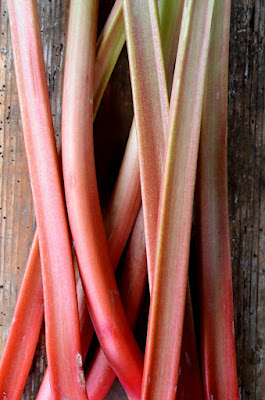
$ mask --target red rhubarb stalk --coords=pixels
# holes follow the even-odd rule
[[[143,357],[131,331],[122,305],[110,260],[98,196],[94,157],[93,134],[93,78],[96,36],[96,31],[94,22],[96,17],[97,1],[89,1],[73,0],[70,5],[70,11],[64,75],[62,115],[62,140],[63,172],[67,207],[70,226],[78,262],[81,277],[91,318],[99,341],[107,357],[129,396],[136,399],[140,398],[143,362]],[[86,23],[91,20],[91,24]]]
[[[161,194],[159,208],[154,286],[151,298],[143,380],[142,399],[175,399],[177,387],[182,334],[187,286],[190,240],[194,191],[200,130],[204,84],[214,0],[200,2],[193,0],[186,0],[184,4],[183,15],[170,104],[169,120]]]
[[[55,142],[43,56],[37,8],[37,3],[32,0],[9,0],[8,5],[11,28],[12,40],[21,115],[30,176],[38,229],[44,292],[46,341],[47,356],[50,369],[50,380],[52,392],[54,399],[70,398],[87,399],[84,383],[84,374],[79,360],[80,352],[80,336],[74,270],[65,206]]]
[[[142,207],[139,212],[133,229],[131,235],[125,258],[123,264],[123,268],[121,278],[119,282],[120,293],[130,326],[134,328],[140,309],[147,281],[147,268],[145,242],[144,234],[143,213]],[[99,348],[86,375],[86,388],[90,400],[103,400],[109,391],[116,377],[116,375],[106,358],[102,349]]]
[[[26,381],[28,376],[36,348],[43,319],[43,314],[44,310],[43,303],[43,293],[38,238],[35,234],[26,268],[15,310],[11,324],[10,331],[3,352],[0,365],[0,396],[5,395],[7,399],[21,399]]]
[[[200,304],[201,354],[205,400],[220,399],[239,399],[236,365],[233,313],[231,263],[229,232],[227,170],[227,110],[228,64],[231,0],[216,0],[213,21],[205,89],[198,169],[198,182],[196,202],[196,223],[198,227],[199,263],[198,275],[199,279]]]

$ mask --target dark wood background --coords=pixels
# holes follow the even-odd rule
[[[265,298],[265,146],[264,117],[265,43],[264,33],[265,15],[265,0],[232,0],[232,9],[229,76],[229,132],[228,137],[229,201],[233,273],[235,324],[238,371],[241,399],[260,400],[265,398],[265,312],[264,308]],[[0,0],[0,216],[0,355],[6,340],[35,227],[35,219],[20,120],[6,0]],[[132,111],[126,50],[124,50],[108,89],[102,106],[96,121],[95,140],[99,187],[103,209],[107,201],[119,166],[132,116]],[[60,101],[65,40],[65,25],[69,0],[39,0],[39,12],[47,73],[56,137],[60,142],[60,117],[61,105]],[[23,400],[35,399],[38,388],[46,366],[43,329],[37,351],[24,394]],[[99,32],[114,1],[109,0],[101,0]],[[110,399],[125,399],[117,384]]]

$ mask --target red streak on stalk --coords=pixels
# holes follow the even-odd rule
[[[136,398],[140,398],[143,362],[143,357],[131,331],[121,302],[109,256],[107,243],[101,213],[98,195],[94,158],[93,135],[93,78],[95,52],[96,30],[93,25],[96,16],[95,12],[97,1],[86,1],[74,0],[71,2],[65,65],[62,116],[62,139],[63,171],[68,215],[80,272],[91,318],[99,341],[106,355],[129,396]],[[87,41],[89,36],[91,41],[89,47]],[[89,12],[91,6],[93,11]]]
[[[199,263],[198,273],[200,294],[201,338],[201,353],[205,400],[218,399],[239,400],[236,365],[233,313],[230,245],[229,232],[227,170],[227,98],[228,76],[228,64],[231,0],[216,0],[211,37],[205,92],[198,169],[198,180],[196,210],[196,221],[198,225]]]
[[[45,71],[36,2],[31,0],[9,0],[8,4],[10,20],[18,90],[24,136],[38,228],[44,291],[47,355],[50,368],[50,377],[53,399],[87,399],[86,393],[83,382],[84,378],[82,367],[78,362],[78,356],[80,352],[80,337],[74,272],[70,240],[55,141]]]
[[[201,2],[186,0],[184,6],[182,23],[171,100],[165,160],[159,209],[156,266],[155,271],[154,286],[151,298],[142,393],[142,399],[176,399],[178,377],[185,304],[187,289],[189,253],[194,191],[196,172],[204,83],[214,0]]]

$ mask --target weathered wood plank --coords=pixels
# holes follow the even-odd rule
[[[265,387],[264,359],[265,343],[264,337],[265,331],[264,307],[265,293],[265,198],[265,186],[264,109],[264,87],[265,75],[264,30],[265,16],[264,1],[238,0],[232,2],[229,96],[229,134],[228,138],[229,154],[229,198],[234,287],[236,342],[240,390],[242,399],[264,399]]]

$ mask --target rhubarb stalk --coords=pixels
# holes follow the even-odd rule
[[[30,0],[8,0],[8,4],[17,82],[24,136],[38,229],[44,292],[46,340],[47,357],[50,368],[50,380],[52,392],[54,399],[70,398],[87,399],[84,383],[84,374],[79,360],[80,350],[80,337],[75,280],[70,240],[64,200],[53,128],[45,70],[36,1]]]
[[[200,298],[200,326],[202,370],[205,396],[205,400],[218,399],[239,399],[236,365],[233,312],[231,261],[229,233],[227,170],[227,110],[228,64],[231,0],[216,0],[214,12],[204,98],[200,148],[198,164],[198,180],[195,205],[196,214],[195,226],[198,230],[199,266],[198,275]]]
[[[143,297],[147,281],[147,267],[145,243],[143,217],[143,211],[141,207],[131,234],[125,258],[123,262],[123,268],[121,277],[119,281],[119,285],[120,293],[130,326],[134,328],[136,323]],[[104,354],[103,350],[99,348],[86,375],[86,388],[90,400],[103,400],[109,391],[116,377],[116,375]]]
[[[157,3],[153,0],[143,1],[124,0],[124,15],[129,62],[137,135],[141,182],[141,189],[144,217],[149,283],[150,289],[153,282],[155,258],[156,229],[157,221],[160,186],[162,173],[165,134],[168,121],[168,99],[161,44]]]
[[[14,400],[21,399],[26,381],[29,373],[37,344],[42,323],[44,310],[43,303],[43,293],[39,249],[38,236],[35,234],[26,268],[11,325],[9,334],[3,352],[0,365],[0,394],[5,393],[7,399]]]
[[[184,5],[180,36],[170,104],[170,109],[165,158],[159,208],[156,251],[156,261],[153,291],[151,297],[142,392],[142,399],[175,399],[177,389],[178,375],[188,275],[189,252],[194,192],[202,108],[204,84],[214,0],[200,2],[193,0],[186,0]]]
[[[121,302],[109,256],[98,196],[94,158],[93,135],[93,78],[96,35],[95,22],[97,6],[97,0],[87,1],[73,0],[70,5],[70,9],[63,89],[62,124],[62,139],[63,171],[65,187],[66,201],[70,226],[82,281],[87,300],[89,311],[98,339],[106,355],[129,396],[136,399],[140,398],[143,362],[143,357],[131,331]]]

